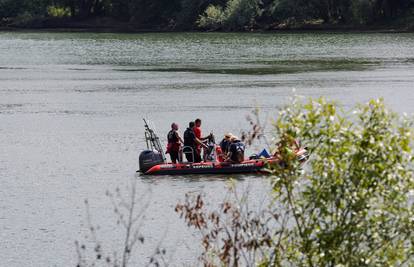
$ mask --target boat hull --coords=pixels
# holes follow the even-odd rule
[[[144,173],[147,175],[174,175],[197,174],[227,174],[250,173],[255,173],[262,172],[266,164],[267,160],[250,160],[239,163],[213,162],[191,163],[182,163],[174,164],[170,163],[166,164],[161,164],[154,166]]]

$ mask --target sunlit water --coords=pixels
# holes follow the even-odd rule
[[[198,117],[202,118],[204,132],[214,131],[218,137],[227,131],[238,133],[248,127],[244,117],[255,107],[260,107],[264,117],[274,117],[274,110],[288,102],[294,87],[297,94],[315,97],[323,96],[337,100],[347,108],[371,98],[384,97],[387,104],[397,112],[414,113],[414,34],[214,34],[111,34],[71,33],[0,33],[0,239],[1,266],[74,266],[77,261],[74,240],[84,241],[87,230],[84,200],[88,198],[91,208],[92,223],[101,226],[97,236],[106,244],[109,251],[118,245],[120,236],[106,191],[114,191],[117,186],[124,188],[131,179],[137,179],[139,192],[151,192],[151,198],[142,232],[146,239],[145,244],[138,247],[136,261],[140,265],[146,262],[159,242],[166,248],[171,261],[178,265],[195,265],[200,246],[196,233],[189,231],[174,211],[174,206],[189,191],[203,191],[214,207],[225,195],[226,176],[144,177],[135,174],[138,154],[144,147],[142,117],[149,117],[156,125],[163,139],[172,121],[179,122],[182,131],[188,122]],[[260,202],[266,194],[266,179],[261,176],[236,176],[242,186],[251,188],[253,202]]]

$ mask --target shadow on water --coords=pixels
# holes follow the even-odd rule
[[[28,68],[20,67],[11,67],[5,66],[7,67],[0,66],[0,70],[24,70]]]
[[[231,65],[227,64],[213,65],[187,65],[175,67],[163,67],[163,66],[139,68],[126,68],[116,69],[116,71],[139,72],[143,71],[150,72],[187,72],[211,74],[259,75],[284,74],[289,74],[309,72],[334,71],[362,71],[381,66],[381,61],[368,60],[344,59],[337,59],[331,58],[329,59],[297,60],[270,60],[245,62],[242,64]]]
[[[139,179],[145,183],[151,184],[155,183],[159,181],[169,180],[174,181],[181,181],[189,183],[196,182],[222,181],[229,181],[233,180],[238,181],[244,181],[247,179],[265,179],[269,176],[262,174],[258,173],[240,174],[213,174],[205,175],[207,174],[181,175],[145,175],[139,172],[135,172],[135,178]]]

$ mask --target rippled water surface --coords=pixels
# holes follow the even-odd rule
[[[146,213],[146,222],[142,229],[147,244],[139,249],[137,262],[142,265],[161,239],[174,263],[194,265],[199,248],[196,244],[197,236],[184,226],[172,209],[187,191],[204,191],[211,203],[224,198],[227,176],[145,177],[136,175],[138,152],[144,148],[142,117],[151,118],[164,137],[172,121],[178,122],[182,130],[187,122],[197,117],[202,117],[204,132],[212,130],[219,136],[226,131],[237,133],[247,127],[245,117],[253,107],[259,106],[264,114],[271,117],[275,109],[287,103],[294,87],[299,95],[316,97],[323,96],[337,100],[347,108],[371,98],[384,97],[387,104],[397,112],[414,113],[414,34],[322,34],[318,33],[272,34],[181,33],[171,34],[16,33],[1,32],[0,38],[0,236],[2,241],[0,245],[1,265],[8,266],[74,266],[76,262],[74,240],[83,240],[87,232],[84,199],[89,199],[93,223],[101,226],[99,237],[110,246],[116,246],[119,236],[110,203],[104,192],[120,187],[124,188],[131,179],[137,179],[139,193],[151,191],[151,201]],[[254,201],[261,201],[265,192],[266,179],[259,176],[236,176],[242,186],[249,187]]]

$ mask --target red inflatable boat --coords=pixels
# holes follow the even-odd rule
[[[154,131],[149,127],[147,122],[144,119],[146,129],[145,134],[145,138],[147,145],[147,150],[140,153],[139,160],[140,172],[147,175],[174,175],[197,174],[227,174],[250,173],[257,173],[262,172],[265,170],[267,163],[272,164],[280,163],[278,159],[274,157],[253,159],[246,160],[240,163],[220,162],[218,160],[208,161],[197,163],[186,162],[174,164],[175,163],[167,163],[160,141]],[[299,161],[304,162],[309,157],[306,149],[301,148],[296,153]]]
[[[262,159],[246,160],[240,163],[216,162],[187,163],[179,163],[175,164],[171,163],[159,164],[154,166],[147,170],[144,174],[151,175],[174,175],[197,174],[227,174],[250,173],[258,173],[263,172],[266,167],[267,163],[271,164],[278,163],[278,159],[270,158],[268,159]]]
[[[251,160],[240,163],[234,164],[223,162],[207,162],[195,163],[161,164],[154,166],[144,173],[146,174],[168,175],[201,174],[222,174],[245,173],[258,172],[263,169],[265,165],[265,161],[261,160]]]

